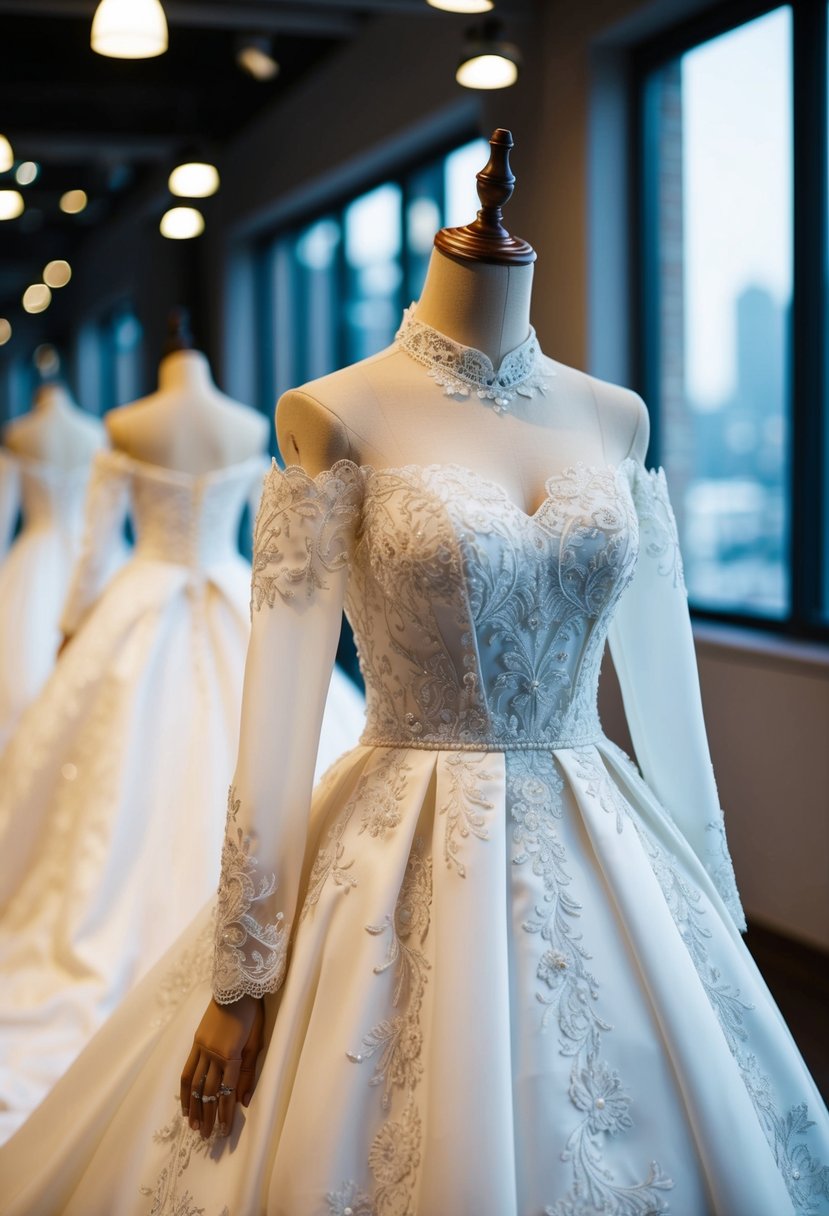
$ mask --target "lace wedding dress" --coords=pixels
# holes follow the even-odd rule
[[[143,464],[118,452],[98,455],[91,484],[84,544],[62,623],[73,637],[48,684],[24,716],[0,763],[0,1133],[8,1135],[62,1072],[118,1001],[186,926],[217,883],[224,822],[223,790],[233,770],[238,737],[242,677],[250,629],[250,567],[236,547],[241,512],[250,494],[258,495],[266,462],[260,457],[198,477]],[[357,740],[364,721],[364,699],[347,677],[336,670],[331,682],[319,758],[320,771]],[[107,583],[111,552],[118,547],[127,510],[131,510],[136,535],[135,556]],[[316,748],[308,750],[309,771],[315,767]]]
[[[83,503],[89,476],[88,464],[68,470],[22,457],[7,450],[0,450],[0,752],[24,709],[35,697],[53,669],[60,639],[58,620],[67,591],[72,567],[79,551],[83,527]],[[18,512],[22,507],[23,527],[13,544],[9,547]]]
[[[532,1216],[778,1216],[829,1211],[829,1117],[739,933],[743,923],[705,741],[680,557],[664,478],[629,460],[617,468],[580,466],[552,473],[539,509],[527,516],[494,482],[453,464],[369,469],[342,462],[313,480],[296,466],[267,477],[256,531],[251,636],[237,768],[230,794],[219,895],[100,1033],[0,1158],[7,1216],[37,1211],[92,1216]],[[218,1000],[267,992],[269,1041],[251,1106],[239,1109],[229,1139],[203,1142],[178,1112],[177,1081],[212,986]],[[311,799],[312,756],[343,602],[354,628],[367,685],[367,725],[360,744],[329,771]],[[602,733],[595,702],[600,659],[609,632],[643,775]]]

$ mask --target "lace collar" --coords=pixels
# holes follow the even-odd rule
[[[444,388],[445,395],[467,397],[473,393],[484,402],[491,402],[495,413],[504,413],[516,396],[530,397],[537,392],[546,393],[546,382],[554,373],[543,368],[540,346],[532,326],[527,340],[503,357],[497,372],[488,356],[477,349],[460,344],[417,319],[412,306],[404,311],[403,320],[396,336],[396,343],[416,361],[428,369],[428,375]]]

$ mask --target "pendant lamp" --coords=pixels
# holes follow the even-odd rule
[[[155,57],[165,52],[168,46],[168,35],[166,18],[160,0],[101,0],[93,18],[91,33],[91,46],[94,51],[104,56],[127,59],[135,59]]]
[[[11,169],[14,163],[14,154],[9,140],[0,133],[0,173],[5,172]]]

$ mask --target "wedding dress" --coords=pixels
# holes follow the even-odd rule
[[[224,821],[223,790],[233,769],[238,737],[241,685],[250,627],[250,568],[235,545],[243,506],[261,484],[265,463],[261,456],[199,477],[145,464],[119,452],[98,455],[90,488],[85,539],[62,623],[73,637],[46,687],[24,716],[0,763],[0,1133],[8,1135],[66,1067],[118,1001],[185,927],[217,883]],[[320,771],[356,742],[364,721],[362,695],[339,670],[332,677],[319,757]],[[111,552],[118,546],[128,508],[136,531],[135,556],[107,583]]]
[[[777,1216],[829,1212],[829,1116],[740,935],[743,922],[705,742],[682,569],[664,477],[629,459],[620,466],[552,470],[542,503],[529,516],[496,483],[456,464],[368,469],[344,460],[313,480],[300,467],[272,471],[266,481],[255,537],[253,617],[237,768],[230,794],[219,895],[118,1011],[0,1157],[7,1216],[43,1212],[90,1216],[626,1216]],[[268,1043],[251,1105],[237,1110],[230,1138],[203,1141],[179,1113],[178,1077],[212,988],[218,1000],[267,993]],[[367,724],[360,745],[338,761],[311,796],[313,751],[343,602],[355,632],[367,688]],[[603,735],[595,707],[600,661],[609,632],[642,773]],[[505,371],[503,402],[522,384]]]
[[[83,501],[89,477],[88,464],[67,470],[0,449],[0,752],[24,709],[35,697],[53,669],[60,639],[58,623],[72,568],[79,551],[83,527]],[[23,515],[23,526],[14,543],[10,542],[20,507]]]

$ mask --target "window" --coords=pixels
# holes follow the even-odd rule
[[[690,600],[697,612],[807,633],[826,618],[819,590],[819,571],[828,567],[819,525],[821,469],[815,458],[823,421],[823,341],[805,340],[826,315],[825,286],[815,289],[825,247],[825,212],[802,204],[806,183],[825,162],[825,116],[806,103],[817,85],[825,107],[825,57],[804,54],[818,7],[807,1],[761,10],[735,26],[726,7],[704,29],[688,27],[669,42],[644,48],[640,65],[643,291],[643,379],[653,421],[653,458],[667,467],[680,531]],[[819,14],[825,48],[825,14]]]
[[[381,183],[300,228],[278,234],[263,244],[260,261],[264,326],[260,382],[261,407],[270,413],[278,396],[287,389],[374,354],[392,341],[405,306],[420,294],[436,231],[445,224],[460,225],[474,218],[478,205],[474,176],[488,159],[488,143],[478,138],[417,169]]]
[[[143,333],[140,322],[129,305],[120,306],[107,315],[100,326],[99,333],[101,369],[99,382],[102,412],[133,401],[141,395],[141,348]]]

